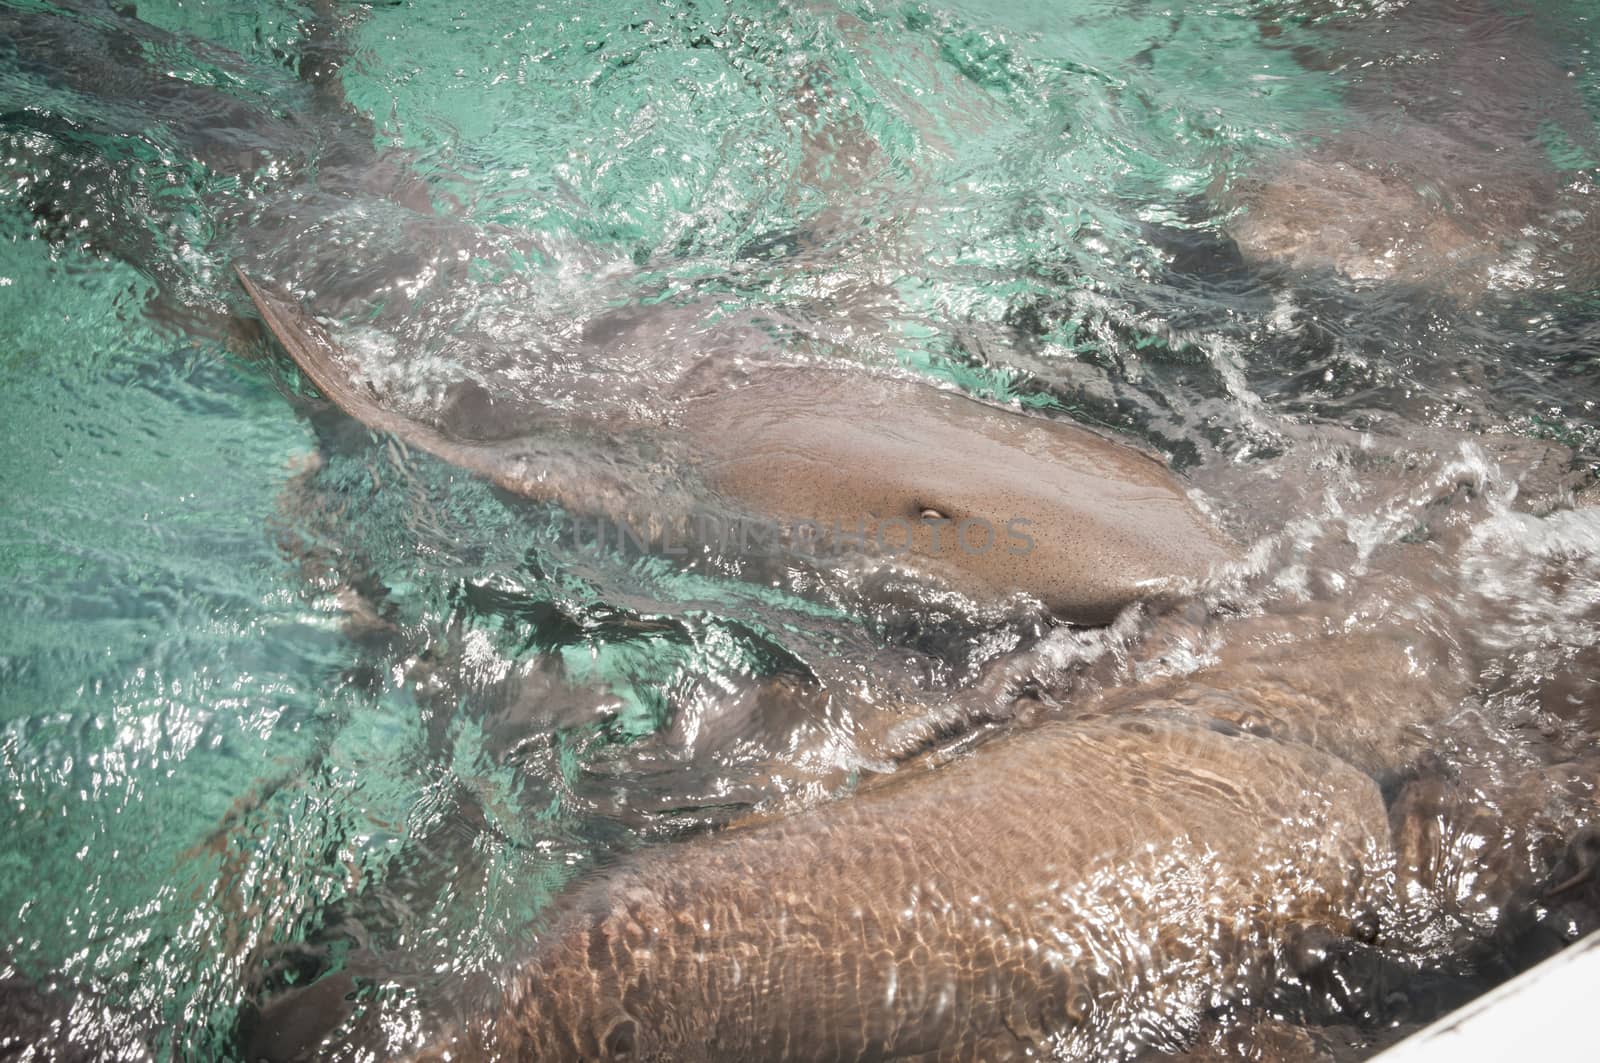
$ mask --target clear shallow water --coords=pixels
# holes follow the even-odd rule
[[[917,598],[892,605],[802,575],[776,588],[648,557],[579,554],[561,545],[553,515],[309,410],[261,338],[236,324],[235,259],[302,290],[400,401],[428,410],[465,374],[545,416],[617,411],[663,422],[700,356],[896,365],[1126,433],[1167,453],[1256,562],[1226,604],[1299,616],[1425,615],[1451,631],[1476,724],[1439,738],[1451,758],[1502,773],[1592,753],[1596,511],[1537,520],[1594,461],[1596,303],[1581,255],[1527,283],[1510,265],[1481,292],[1351,282],[1328,270],[1286,276],[1242,263],[1226,236],[1229,188],[1360,117],[1370,66],[1317,56],[1377,47],[1358,27],[1393,15],[1389,5],[1215,6],[1190,13],[1142,4],[862,6],[560,4],[481,13],[419,2],[353,17],[342,92],[365,118],[352,118],[296,76],[296,57],[317,41],[308,10],[273,4],[140,4],[141,36],[93,5],[7,7],[8,27],[55,34],[48,56],[0,44],[4,464],[0,466],[0,744],[9,845],[0,867],[0,918],[10,959],[30,975],[59,972],[151,1022],[157,1049],[182,1056],[231,1052],[240,1007],[358,947],[382,951],[398,968],[485,970],[524,945],[531,915],[570,875],[635,842],[833,793],[879,762],[865,719],[875,702],[954,690],[1043,633],[1037,615]],[[1594,174],[1593,23],[1577,4],[1544,5],[1509,38],[1562,77],[1569,109],[1537,118],[1547,158],[1528,163],[1579,202]],[[1045,636],[1062,692],[1172,667],[1203,644],[1152,622],[1109,639],[1116,667],[1075,671],[1107,642],[1058,630]],[[755,676],[780,692],[754,720],[729,693]],[[1438,544],[1399,575],[1372,560],[1408,540]],[[113,37],[125,43],[115,65],[72,63]],[[1536,450],[1540,438],[1577,449],[1575,463]]]

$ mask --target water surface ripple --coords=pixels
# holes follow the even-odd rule
[[[1157,5],[1133,0],[764,3],[757,0],[358,5],[230,0],[5,0],[0,9],[0,885],[0,1039],[33,1008],[166,1058],[239,1057],[283,994],[346,969],[386,972],[357,1002],[402,1042],[433,1022],[432,998],[527,953],[542,912],[629,853],[749,817],[778,817],[849,793],[916,746],[942,771],[969,746],[1050,718],[1094,730],[1136,701],[1190,714],[1261,691],[1300,691],[1271,727],[1378,781],[1398,863],[1422,892],[1374,903],[1387,935],[1332,960],[1305,942],[1241,964],[1227,994],[1208,986],[1201,939],[1144,940],[1140,913],[1189,911],[1236,870],[1198,842],[1105,870],[1070,899],[1089,948],[1130,987],[1167,980],[1182,990],[1104,1001],[1054,1041],[1063,1058],[1119,1059],[1190,1048],[1262,1058],[1359,1058],[1595,924],[1592,884],[1562,889],[1600,780],[1600,437],[1597,27],[1589,4],[1341,0]],[[1107,630],[1066,627],[1029,601],[980,602],[897,576],[577,542],[560,507],[525,501],[352,423],[320,403],[259,328],[230,271],[237,262],[306,300],[390,406],[410,415],[564,439],[605,424],[611,475],[646,477],[693,395],[742,387],[780,365],[897,374],[1114,434],[1163,455],[1245,558],[1187,607],[1131,613]],[[1250,879],[1273,904],[1301,901],[1333,849],[1306,849],[1303,861]],[[951,716],[1002,678],[1023,720]],[[1303,819],[1305,847],[1329,821]]]

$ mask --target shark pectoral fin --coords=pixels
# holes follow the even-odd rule
[[[289,296],[254,281],[242,267],[235,266],[236,273],[270,332],[321,394],[349,416],[374,430],[391,434],[403,442],[493,480],[516,493],[541,496],[545,493],[525,487],[539,482],[536,478],[517,475],[520,463],[509,460],[503,448],[469,444],[450,439],[435,428],[383,407],[353,381],[339,363],[343,353],[326,329]]]
[[[235,271],[267,327],[297,366],[324,396],[347,414],[371,428],[392,434],[408,443],[436,453],[442,448],[450,449],[456,446],[430,427],[386,409],[352,382],[347,372],[338,364],[342,351],[323,326],[289,296],[254,281],[242,267],[236,266]]]
[[[387,408],[353,380],[340,363],[345,357],[327,330],[293,298],[251,278],[243,267],[235,266],[236,273],[270,332],[321,394],[348,415],[373,430],[388,433],[404,443],[485,478],[513,494],[537,500],[556,502],[574,512],[606,515],[618,520],[630,518],[640,498],[651,498],[650,485],[613,469],[619,454],[605,461],[592,441],[559,431],[494,443],[470,442],[452,438],[436,427]],[[659,501],[649,511],[658,516],[668,515]]]

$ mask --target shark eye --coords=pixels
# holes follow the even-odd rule
[[[920,511],[919,518],[925,520],[944,520],[948,519],[942,512],[932,507],[923,507]]]

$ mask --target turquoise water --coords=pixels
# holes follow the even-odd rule
[[[228,269],[240,259],[316,298],[351,343],[394,355],[396,378],[429,402],[429,367],[539,355],[515,387],[565,410],[646,409],[682,369],[669,343],[588,358],[579,325],[631,304],[719,323],[809,358],[902,368],[1130,434],[1189,471],[1231,531],[1248,544],[1296,519],[1381,513],[1414,484],[1345,494],[1315,461],[1292,468],[1309,486],[1251,495],[1238,485],[1289,452],[1304,425],[1562,443],[1579,475],[1597,459],[1594,276],[1580,270],[1475,296],[1355,285],[1330,275],[1279,285],[1228,259],[1220,188],[1346,123],[1362,67],[1307,65],[1331,23],[1383,16],[1385,4],[827,4],[562,2],[471,8],[419,1],[348,12],[338,89],[313,91],[295,69],[317,30],[309,4],[140,2],[136,35],[97,5],[8,4],[7,19],[53,19],[55,66],[0,42],[0,822],[0,939],[11,963],[34,977],[54,973],[139,1016],[163,1057],[237,1053],[240,1010],[361,946],[458,972],[490,969],[524,943],[532,913],[599,853],[845,789],[873,760],[857,743],[855,694],[954,689],[1040,633],[1038,616],[984,613],[978,639],[962,609],[922,602],[910,617],[836,592],[760,584],[647,556],[578,555],[560,545],[555,516],[319,413],[258,331]],[[832,693],[819,718],[797,723],[827,754],[782,772],[786,740],[650,742],[739,682],[779,677]],[[1540,5],[1531,29],[1551,46],[1575,109],[1540,126],[1547,169],[1587,189],[1600,96],[1594,19],[1578,2]],[[1594,602],[1524,587],[1519,604],[1551,624],[1546,657],[1495,656],[1502,672],[1581,672]],[[260,124],[255,141],[203,137],[199,112]],[[123,39],[113,78],[61,50],[99,46]],[[1309,564],[1354,580],[1360,562],[1318,555]],[[188,111],[184,87],[208,89],[215,112]],[[351,598],[379,619],[353,626]],[[1222,270],[1182,272],[1186,254]]]

